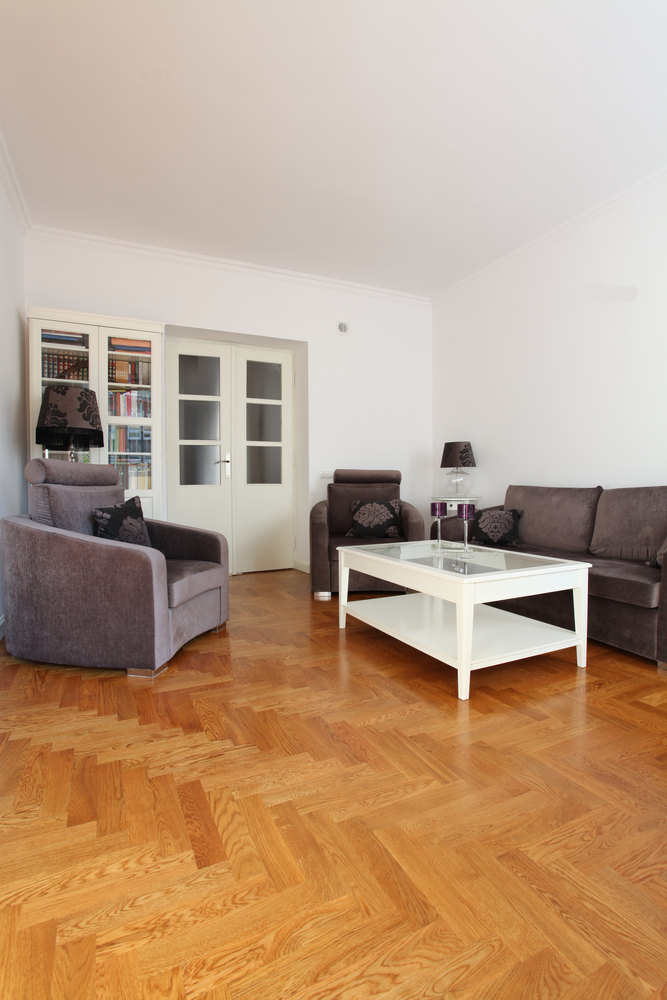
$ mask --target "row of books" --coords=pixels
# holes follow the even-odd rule
[[[143,426],[134,427],[110,424],[108,430],[108,451],[124,453],[151,453],[151,428]]]
[[[108,348],[110,352],[119,352],[130,353],[151,354],[151,345],[150,341],[124,338],[110,337],[108,341]]]
[[[89,377],[88,355],[76,352],[44,351],[42,355],[42,378],[59,378],[74,379],[87,381]]]
[[[151,361],[146,361],[122,359],[110,356],[108,362],[108,379],[110,383],[122,384],[151,385]]]
[[[132,389],[124,390],[108,391],[108,410],[110,416],[147,417],[151,416],[151,396],[150,391]]]
[[[88,334],[80,334],[68,333],[59,331],[43,330],[41,338],[43,343],[68,345],[73,347],[76,346],[86,349],[88,348]]]
[[[149,463],[145,462],[134,462],[116,458],[110,458],[110,463],[117,469],[122,487],[126,490],[149,490],[152,488],[151,467]]]

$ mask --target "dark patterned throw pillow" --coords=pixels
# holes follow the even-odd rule
[[[382,537],[395,538],[400,537],[399,524],[400,500],[356,500],[352,502],[352,527],[346,532],[346,536],[369,537]]]
[[[140,498],[136,496],[113,506],[93,509],[92,514],[94,531],[97,536],[109,539],[152,547],[144,519]]]
[[[472,527],[471,536],[473,541],[479,544],[493,546],[504,547],[516,545],[518,541],[518,522],[522,512],[513,509],[511,510],[484,510],[477,513]]]

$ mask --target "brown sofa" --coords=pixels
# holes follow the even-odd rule
[[[401,473],[397,470],[357,470],[339,469],[334,472],[333,482],[328,485],[327,499],[314,504],[310,514],[310,558],[311,588],[316,599],[329,600],[333,592],[338,594],[338,546],[421,540],[426,536],[423,515],[411,504],[400,500]],[[400,501],[398,535],[391,537],[349,536],[353,520],[352,504],[356,500],[371,501]],[[395,585],[352,570],[350,574],[350,591],[399,591]]]
[[[523,551],[589,562],[588,637],[661,663],[667,662],[667,597],[665,544],[667,540],[667,486],[610,489],[541,487],[512,485],[507,488],[504,504],[492,509],[519,510],[517,547]],[[510,600],[498,605],[506,609],[568,628],[574,625],[572,597],[569,591]],[[462,524],[455,516],[441,521],[442,539],[459,540],[462,536]],[[475,542],[475,529],[473,525],[470,541]],[[430,532],[435,538],[435,525]]]
[[[152,676],[159,672],[181,646],[204,631],[217,629],[226,622],[229,612],[227,540],[220,534],[146,518],[150,546],[94,536],[92,509],[123,503],[124,495],[116,470],[108,466],[35,459],[27,464],[30,516],[5,517],[0,524],[7,651],[18,658],[66,665],[127,670],[128,674]]]

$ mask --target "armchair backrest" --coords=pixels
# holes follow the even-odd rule
[[[113,466],[84,463],[71,463],[63,460],[33,459],[27,463],[24,473],[29,484],[28,497],[30,518],[41,523],[93,536],[92,510],[97,507],[111,506],[123,502],[124,494],[117,471]]]
[[[383,500],[400,499],[400,491],[401,473],[396,470],[342,470],[335,470],[333,482],[328,485],[327,493],[329,533],[333,535],[344,535],[352,525],[352,502],[356,500]]]

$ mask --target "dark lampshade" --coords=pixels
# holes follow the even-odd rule
[[[72,385],[53,385],[45,389],[37,423],[35,441],[45,449],[57,451],[65,451],[86,450],[92,447],[103,447],[104,441],[101,421],[95,391]]]
[[[446,442],[444,446],[441,463],[441,468],[455,468],[476,467],[476,463],[470,441],[460,441],[458,442]]]

